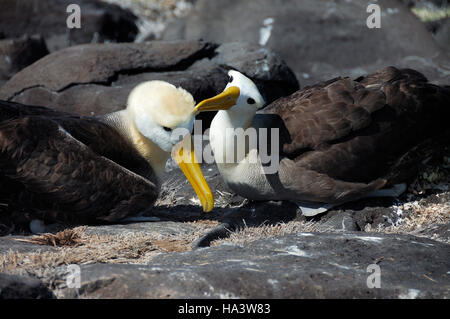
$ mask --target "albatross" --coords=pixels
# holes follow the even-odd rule
[[[8,207],[12,215],[7,218],[21,222],[36,221],[83,224],[88,223],[113,222],[141,213],[151,207],[156,200],[167,160],[172,155],[195,190],[205,212],[212,211],[214,204],[213,196],[206,182],[193,152],[189,147],[194,118],[193,111],[195,102],[191,94],[183,89],[163,81],[150,81],[139,84],[130,93],[124,110],[101,116],[86,117],[54,110],[45,107],[25,105],[0,100],[0,202]]]
[[[209,139],[219,171],[228,187],[237,194],[254,201],[277,200],[288,200],[296,202],[305,216],[312,216],[326,211],[333,206],[371,196],[398,196],[406,190],[406,183],[414,172],[410,164],[411,152],[427,139],[448,129],[448,121],[450,117],[450,91],[448,87],[442,87],[429,83],[423,75],[413,70],[388,67],[375,73],[355,79],[339,77],[300,90],[289,96],[278,99],[260,111],[266,102],[257,87],[249,78],[234,70],[229,71],[229,81],[223,92],[216,96],[201,102],[195,108],[196,112],[218,110],[210,126]],[[273,151],[268,157],[277,162],[277,170],[271,173],[264,169],[269,165],[261,160],[261,145],[269,143],[265,148]],[[276,129],[278,139],[272,139],[273,135],[261,140],[261,129]],[[257,143],[250,143],[252,129],[256,129]],[[239,151],[245,155],[238,158]],[[235,143],[235,139],[245,142]],[[229,153],[234,161],[229,160]]]

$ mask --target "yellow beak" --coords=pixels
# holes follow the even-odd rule
[[[195,114],[199,113],[197,112],[208,111],[227,110],[236,104],[240,94],[240,89],[235,86],[231,86],[225,90],[221,93],[211,98],[201,101],[195,108],[193,112]]]
[[[214,197],[203,175],[194,151],[194,145],[190,134],[187,134],[180,143],[175,146],[172,151],[172,156],[192,186],[198,197],[202,205],[204,212],[210,212],[214,207]]]

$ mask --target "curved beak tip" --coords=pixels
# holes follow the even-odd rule
[[[214,206],[214,198],[212,195],[211,197],[206,199],[202,204],[203,212],[206,213],[211,212],[213,210]]]
[[[193,146],[193,142],[190,135],[186,135],[179,145],[175,146],[172,156],[176,161],[196,193],[201,203],[204,212],[209,212],[213,210],[214,206],[214,197],[205,179],[197,160]]]

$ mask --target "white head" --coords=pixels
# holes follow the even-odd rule
[[[232,117],[241,118],[253,118],[253,117],[258,109],[265,105],[265,101],[253,81],[238,71],[231,70],[228,72],[229,80],[223,92],[213,97],[200,102],[195,109],[196,112],[206,111],[225,110]]]
[[[142,83],[135,87],[129,95],[125,114],[128,119],[126,125],[131,126],[131,138],[135,147],[150,163],[156,174],[161,178],[167,160],[171,154],[193,187],[199,198],[205,212],[212,210],[214,206],[214,199],[211,191],[202,173],[192,148],[190,133],[192,132],[194,121],[194,110],[195,102],[191,94],[185,90],[163,81],[150,81]]]
[[[231,111],[244,112],[248,111],[255,112],[260,108],[265,105],[265,101],[258,89],[253,81],[238,71],[230,70],[228,73],[228,83],[224,90],[225,91],[231,87],[235,87],[239,88],[240,93],[234,107],[230,109]]]
[[[191,94],[182,88],[178,88],[171,84],[163,81],[149,81],[140,84],[133,89],[129,95],[127,105],[127,112],[138,131],[144,136],[166,152],[170,152],[175,144],[181,141],[187,133],[192,132],[194,121],[193,113],[195,102]]]

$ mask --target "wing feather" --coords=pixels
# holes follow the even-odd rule
[[[338,180],[353,182],[369,183],[385,175],[394,162],[410,149],[424,140],[447,129],[450,110],[450,91],[448,87],[441,87],[428,83],[426,78],[417,71],[406,69],[400,70],[393,67],[388,67],[377,72],[354,80],[347,78],[338,78],[303,89],[289,96],[276,100],[261,111],[260,115],[271,115],[281,120],[288,134],[282,135],[280,142],[281,154],[290,159],[298,166]]]
[[[151,206],[157,197],[158,189],[154,183],[107,158],[96,153],[89,147],[74,137],[56,121],[47,117],[39,116],[23,116],[0,124],[0,164],[2,168],[2,174],[13,183],[23,185],[19,193],[11,194],[14,198],[11,202],[14,207],[32,211],[35,217],[56,221],[77,222],[97,222],[101,220],[115,220],[135,214]]]

